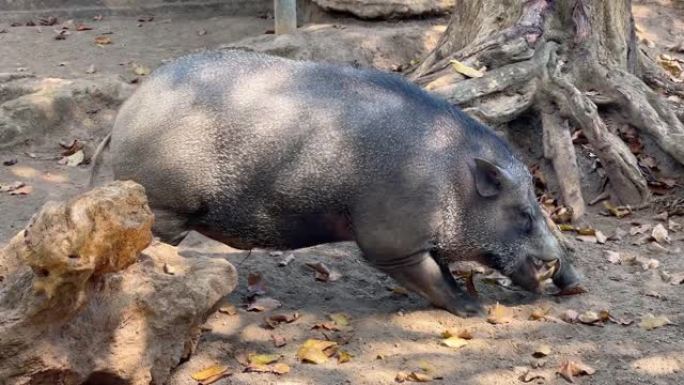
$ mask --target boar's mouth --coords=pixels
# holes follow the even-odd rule
[[[556,259],[546,261],[532,256],[527,256],[509,276],[514,283],[526,290],[536,293],[540,293],[540,283],[545,280],[551,278],[556,274],[560,267],[560,261]]]

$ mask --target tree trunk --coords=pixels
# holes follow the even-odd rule
[[[463,0],[458,2],[449,25],[436,48],[407,73],[410,78],[427,89],[462,107],[466,112],[488,124],[503,124],[531,111],[540,114],[545,155],[553,164],[565,204],[573,209],[576,217],[584,213],[584,201],[579,184],[580,178],[567,120],[583,132],[606,173],[613,197],[621,203],[641,205],[651,199],[650,191],[636,159],[613,125],[602,117],[602,111],[618,111],[623,121],[649,136],[667,153],[684,165],[684,125],[680,119],[681,106],[675,106],[648,87],[644,81],[668,90],[681,91],[637,45],[630,0],[578,0]],[[461,64],[484,72],[482,77],[475,71],[463,71],[453,66],[454,62],[462,68]]]

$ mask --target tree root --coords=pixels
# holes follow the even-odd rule
[[[556,108],[547,102],[542,104],[543,106],[540,112],[543,129],[544,156],[552,162],[560,188],[564,204],[572,209],[572,215],[573,219],[578,219],[584,214],[586,208],[584,199],[582,195],[579,171],[576,160],[576,155],[569,128],[566,121],[561,119]]]
[[[549,53],[549,62],[543,73],[542,81],[545,92],[552,96],[556,105],[569,114],[582,128],[585,135],[601,160],[615,194],[623,204],[641,204],[649,200],[651,195],[646,182],[639,169],[636,159],[624,142],[617,136],[609,131],[599,115],[595,104],[576,87],[561,75],[561,64],[554,49],[555,43],[546,43],[553,48]],[[565,178],[565,174],[558,179]]]
[[[610,70],[601,67],[597,72],[598,79],[604,79],[604,89],[616,99],[618,104],[626,114],[632,125],[653,138],[660,148],[677,160],[680,164],[684,164],[684,125],[675,112],[662,97],[654,92],[640,79],[634,75],[618,69]]]

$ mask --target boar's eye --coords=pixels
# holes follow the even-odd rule
[[[532,230],[533,226],[533,219],[532,214],[530,210],[525,209],[520,211],[520,215],[521,221],[520,221],[522,229],[525,234],[530,234]]]

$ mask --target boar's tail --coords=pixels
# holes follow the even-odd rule
[[[96,177],[101,166],[100,158],[104,149],[108,147],[111,140],[112,133],[109,133],[100,143],[96,149],[91,161],[92,165],[91,173],[88,185],[88,187],[92,189],[94,186]]]

